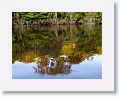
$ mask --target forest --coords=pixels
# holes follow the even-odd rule
[[[38,25],[66,25],[69,24],[67,25],[71,24],[69,25],[74,24],[82,24],[89,23],[102,24],[102,13],[100,12],[13,12],[12,14],[13,26],[16,25],[29,25],[33,26]]]

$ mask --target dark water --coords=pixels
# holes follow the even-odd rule
[[[73,25],[69,25],[49,26],[33,26],[35,27],[27,26],[21,26],[13,27],[12,38],[12,63],[13,61],[12,70],[13,79],[52,79],[63,79],[61,78],[66,79],[68,78],[73,79],[88,79],[86,78],[93,79],[98,79],[102,78],[102,58],[101,60],[102,54],[102,30],[101,25],[88,24],[86,25],[78,25],[80,26]],[[56,66],[53,67],[55,68],[49,68],[49,60],[50,58],[54,58],[56,62]],[[66,58],[60,58],[62,57],[59,57],[64,55],[68,57]],[[71,64],[69,66],[65,65],[67,63]],[[43,60],[41,61],[38,60]],[[40,68],[37,67],[39,66]]]

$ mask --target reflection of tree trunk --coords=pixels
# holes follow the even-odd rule
[[[58,26],[52,26],[53,31],[54,33],[53,38],[54,36],[57,37],[58,35]]]
[[[36,51],[36,42],[35,44],[35,53]]]
[[[73,26],[70,25],[70,28],[71,40],[73,39],[73,34],[72,29],[73,31]]]
[[[58,26],[56,26],[54,30],[56,37],[58,36]]]

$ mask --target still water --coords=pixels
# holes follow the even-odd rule
[[[71,68],[71,73],[67,74],[62,74],[52,75],[44,74],[36,73],[32,67],[34,66],[37,67],[37,64],[33,62],[32,63],[28,63],[28,64],[21,62],[17,61],[13,64],[12,68],[13,68],[12,76],[13,74],[12,78],[15,79],[57,79],[55,78],[60,79],[101,79],[102,77],[102,67],[101,63],[102,59],[101,61],[102,56],[94,55],[93,57],[95,58],[92,60],[88,60],[92,58],[91,57],[85,60],[79,64],[75,65],[73,64]]]
[[[102,30],[101,25],[88,24],[86,25],[69,25],[49,26],[19,26],[13,27],[12,38],[12,78],[15,79],[101,79],[102,77]]]

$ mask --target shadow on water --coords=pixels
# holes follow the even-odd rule
[[[36,78],[35,76],[41,76],[38,78],[87,78],[84,76],[80,77],[81,74],[72,72],[74,71],[78,71],[80,70],[79,66],[85,62],[89,65],[83,65],[90,69],[93,66],[92,62],[97,65],[94,67],[102,65],[102,62],[96,62],[96,58],[100,59],[97,61],[101,60],[102,50],[102,30],[101,25],[87,24],[85,25],[67,25],[47,26],[21,26],[17,26],[13,27],[12,40],[12,52],[13,72],[13,78]],[[24,76],[27,73],[21,73],[26,66],[26,69],[30,68],[29,70],[33,72],[34,77],[30,77],[30,75]],[[102,71],[97,69],[99,72],[93,75],[99,74],[99,77],[90,77],[93,78],[101,78],[101,72]],[[19,75],[21,74],[22,77],[15,77],[17,73]],[[58,77],[62,75],[62,76],[66,75],[70,75],[71,76],[65,77]],[[21,68],[21,71],[18,70],[18,67]],[[90,66],[89,67],[90,62],[92,65]],[[93,62],[95,61],[96,63]]]

